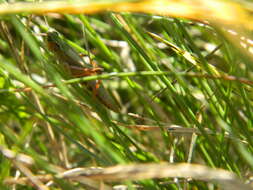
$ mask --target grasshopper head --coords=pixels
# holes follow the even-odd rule
[[[74,49],[69,45],[61,34],[54,30],[55,31],[49,31],[47,34],[47,43],[49,50],[53,52],[57,57],[60,61],[61,63],[65,63],[70,66],[77,67],[81,67],[84,65],[89,68],[92,66],[90,64],[86,64],[84,61]]]

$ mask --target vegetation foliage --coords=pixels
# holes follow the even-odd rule
[[[217,189],[217,185],[230,189],[249,189],[253,165],[252,114],[252,43],[250,31],[252,25],[248,19],[253,5],[247,1],[221,1],[208,1],[192,1],[191,6],[184,1],[160,1],[139,1],[143,7],[134,9],[135,1],[99,1],[107,4],[102,6],[94,1],[86,1],[84,5],[90,8],[89,16],[76,11],[87,9],[59,9],[65,2],[58,2],[53,10],[46,4],[51,2],[42,2],[45,10],[36,14],[37,3],[23,4],[19,2],[11,8],[4,1],[0,8],[1,19],[0,24],[0,183],[2,189],[122,189],[126,187],[130,189]],[[74,58],[68,54],[73,52],[83,64],[80,68],[87,68],[90,73],[80,76],[74,75],[68,65]],[[162,7],[169,6],[165,3],[174,3],[190,9],[184,15],[179,11],[163,12]],[[51,38],[61,44],[54,49],[49,46],[49,35],[53,30],[58,35]],[[240,12],[240,16],[233,20],[231,10]],[[159,9],[150,9],[148,9],[158,3],[163,14],[159,14]],[[196,7],[200,11],[197,18],[194,13]],[[126,3],[125,12],[119,3]],[[204,15],[204,9],[214,15]],[[76,7],[79,2],[70,2]],[[217,10],[225,11],[219,15]],[[73,15],[64,13],[81,13]],[[20,9],[14,9],[17,4]],[[24,5],[29,5],[30,11]]]

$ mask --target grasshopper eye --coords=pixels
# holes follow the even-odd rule
[[[58,33],[56,32],[48,32],[47,34],[47,38],[48,42],[56,42],[56,41],[58,37]]]

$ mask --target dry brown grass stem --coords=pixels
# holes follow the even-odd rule
[[[241,180],[239,180],[235,174],[222,169],[215,169],[200,165],[184,163],[178,164],[157,163],[155,164],[143,164],[121,165],[105,168],[77,168],[66,171],[57,175],[58,178],[71,179],[69,180],[79,181],[79,182],[83,180],[87,182],[87,180],[109,181],[133,180],[137,180],[159,178],[188,178],[196,180],[201,180],[209,182],[213,182],[218,183],[223,186],[224,189],[235,190],[241,189],[248,190],[253,190],[249,185],[245,185]],[[14,183],[24,184],[28,182],[28,178],[21,178],[15,182],[16,181],[10,178],[5,180],[5,184],[16,184]],[[44,176],[37,176],[37,178],[44,182],[53,178],[48,175]],[[108,189],[111,188],[107,185]]]
[[[105,1],[101,2],[95,1],[75,1],[71,2],[61,1],[50,1],[38,3],[23,3],[1,4],[0,7],[0,15],[13,14],[27,13],[38,14],[57,13],[82,14],[93,14],[107,11],[120,12],[129,12],[153,14],[172,17],[177,17],[201,21],[208,21],[212,23],[225,25],[236,26],[240,25],[248,29],[253,29],[252,21],[252,17],[250,13],[250,9],[248,7],[244,7],[238,3],[221,0],[214,0],[210,1],[202,0],[194,0],[190,1],[186,0],[141,0],[136,2],[120,2],[116,3],[111,1]]]

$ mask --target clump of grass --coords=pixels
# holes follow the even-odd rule
[[[222,25],[221,19],[217,22],[202,22],[209,17],[202,17],[197,21],[148,14],[118,13],[107,12],[88,16],[80,15],[54,14],[41,16],[25,14],[13,15],[5,15],[0,24],[0,97],[0,117],[1,121],[0,136],[1,165],[0,170],[1,188],[6,189],[12,188],[21,189],[74,189],[79,188],[108,189],[128,187],[134,189],[214,189],[217,184],[229,189],[250,189],[250,178],[253,166],[252,147],[252,107],[251,94],[253,81],[252,77],[250,35],[240,28],[228,28],[227,22]],[[103,68],[102,74],[70,79],[64,68],[64,62],[48,46],[47,31],[57,31],[61,36],[61,40],[70,47],[61,53],[63,57],[71,49],[77,52],[86,64],[96,63],[98,67]],[[95,92],[90,91],[85,83],[100,80],[108,94],[121,110],[117,112],[110,110]],[[240,38],[240,43],[233,43]]]

